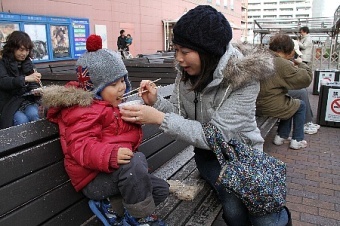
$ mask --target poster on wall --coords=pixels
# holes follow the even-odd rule
[[[25,24],[24,26],[24,30],[30,37],[34,45],[33,52],[33,60],[47,60],[49,59],[48,55],[47,42],[47,36],[46,27],[45,25],[37,24]]]
[[[106,25],[95,25],[95,34],[101,36],[102,40],[102,46],[103,48],[107,48],[107,34]]]
[[[72,21],[73,25],[73,29],[74,37],[73,43],[74,41],[74,56],[77,57],[81,56],[86,50],[86,41],[88,34],[89,27],[88,22],[88,20],[74,20]]]
[[[15,23],[0,23],[0,47],[2,48],[6,41],[7,36],[13,32],[13,31],[20,30],[19,28],[19,24]]]
[[[50,34],[52,46],[53,58],[59,58],[70,57],[70,50],[69,33],[68,26],[64,25],[51,25],[50,28]]]

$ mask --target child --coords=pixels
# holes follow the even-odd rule
[[[140,125],[124,122],[121,118],[118,106],[121,102],[122,95],[130,90],[130,84],[125,66],[119,54],[109,50],[101,48],[102,44],[100,36],[91,35],[86,42],[87,51],[77,60],[77,72],[79,85],[82,89],[69,85],[65,87],[59,86],[48,87],[44,91],[43,102],[49,109],[47,117],[50,121],[58,123],[62,148],[65,156],[65,167],[75,189],[82,192],[90,199],[89,204],[90,208],[105,225],[165,225],[152,214],[157,205],[166,199],[169,193],[169,185],[163,180],[148,173],[148,166],[144,154],[136,151],[142,139],[142,130]]]
[[[130,34],[127,34],[126,39],[125,38],[126,45],[127,47],[131,45],[132,43],[133,38],[132,38]]]
[[[32,51],[34,46],[28,34],[21,31],[15,31],[7,36],[6,43],[1,52],[2,58],[0,61],[0,128],[6,128],[14,125],[18,125],[32,121],[35,121],[39,119],[38,106],[38,98],[33,95],[29,95],[31,90],[38,88],[41,77],[40,73],[35,72],[33,64],[30,58],[32,55]]]

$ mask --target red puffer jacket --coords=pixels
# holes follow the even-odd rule
[[[119,109],[104,101],[95,100],[88,106],[81,106],[68,103],[72,99],[69,92],[66,98],[62,96],[50,98],[52,92],[57,95],[58,92],[46,90],[44,93],[43,101],[47,102],[50,100],[58,100],[57,104],[51,103],[52,101],[46,105],[52,106],[48,112],[47,118],[53,122],[58,123],[59,127],[61,145],[65,156],[64,162],[65,168],[75,189],[79,191],[85,187],[88,183],[96,177],[99,172],[104,172],[109,173],[118,168],[117,159],[117,152],[120,147],[124,147],[136,151],[142,139],[142,131],[139,125],[128,123],[122,120]],[[110,167],[110,159],[111,155],[116,157],[116,161],[114,167]],[[78,93],[87,92],[82,90],[70,88]],[[65,98],[67,105],[59,98]],[[71,105],[71,107],[61,107]],[[64,87],[61,89],[70,89]]]

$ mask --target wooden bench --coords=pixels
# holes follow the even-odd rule
[[[132,88],[137,88],[139,85],[141,80],[145,79],[154,80],[160,78],[162,79],[156,84],[163,86],[174,83],[177,74],[174,68],[174,63],[161,63],[163,64],[149,63],[145,62],[142,58],[135,58],[137,59],[124,60],[132,86]],[[54,64],[50,63],[49,65],[43,64],[37,65],[37,69],[42,75],[42,81],[43,85],[64,85],[70,81],[77,81],[75,66],[75,60],[67,63],[61,64]]]
[[[28,226],[33,225],[101,225],[100,221],[93,215],[88,206],[88,199],[81,193],[75,192],[64,169],[63,160],[63,155],[60,144],[57,125],[51,123],[45,120],[40,120],[35,122],[0,130],[0,175],[1,179],[0,186],[0,226],[24,225]],[[160,131],[157,125],[143,125],[144,138],[139,150],[146,155],[150,170],[154,174],[163,179],[184,180],[198,179],[199,175],[193,157],[193,147],[183,142],[174,140]],[[165,202],[157,206],[157,214],[170,225],[211,225],[221,211],[221,206],[217,199],[215,194],[208,185],[204,184],[203,190],[191,201],[181,201],[171,194]],[[275,119],[270,118],[258,117],[257,122],[263,136],[265,137],[275,123]],[[165,97],[174,87],[169,86],[161,89]]]
[[[174,62],[174,58],[175,52],[162,52],[164,53],[157,52],[159,53],[151,54],[139,54],[137,59],[136,57],[134,60],[139,59],[146,60],[147,63],[151,63],[160,64],[167,62],[172,63]],[[129,59],[125,60],[128,61],[129,61]]]
[[[75,64],[77,62],[73,60],[74,61],[67,61],[62,63],[58,62],[58,63],[53,62],[47,63],[35,64],[36,70],[42,74],[42,81],[43,85],[64,85],[68,82],[71,81],[75,81],[77,80]]]

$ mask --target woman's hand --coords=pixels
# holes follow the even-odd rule
[[[139,92],[139,96],[142,97],[143,101],[148,105],[150,106],[154,105],[154,104],[157,100],[157,86],[152,81],[148,80],[142,80],[140,84]]]
[[[25,82],[34,82],[39,83],[41,78],[41,74],[37,72],[35,72],[27,76],[25,76]]]
[[[165,114],[150,106],[142,105],[129,105],[127,106],[123,106],[123,107],[120,111],[123,120],[134,123],[141,124],[156,124],[160,125],[163,121],[165,116]]]

